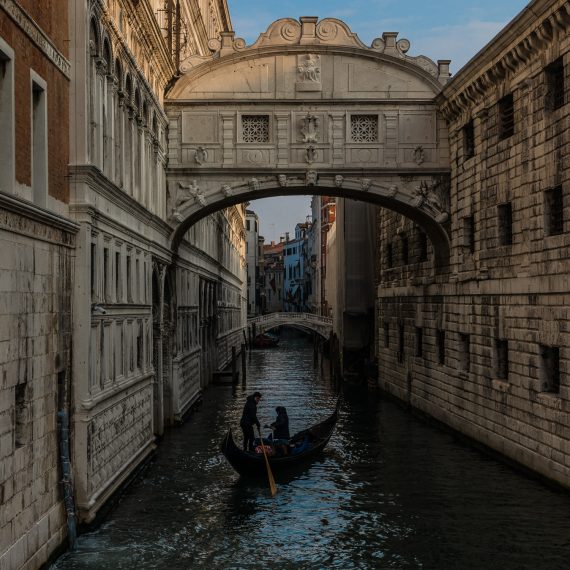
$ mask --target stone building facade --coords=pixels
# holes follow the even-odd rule
[[[72,315],[71,283],[74,277],[74,254],[77,226],[67,218],[69,187],[66,176],[69,150],[68,105],[71,76],[66,27],[68,17],[67,0],[57,0],[48,8],[40,3],[5,0],[0,3],[0,444],[0,568],[37,568],[48,559],[67,534],[66,513],[60,482],[62,478],[60,447],[64,438],[62,420],[58,421],[58,413],[68,417],[71,375]]]
[[[569,180],[566,166],[570,55],[570,9],[565,1],[535,0],[446,85],[437,99],[441,114],[449,124],[451,179],[450,220],[451,258],[448,270],[436,276],[430,262],[432,249],[419,229],[410,222],[385,211],[380,217],[382,256],[378,302],[380,385],[403,400],[511,459],[560,484],[570,488],[570,387],[568,377],[568,244]],[[444,194],[435,189],[434,200],[444,200]]]

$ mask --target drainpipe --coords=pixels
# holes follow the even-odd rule
[[[60,461],[64,499],[64,503],[67,519],[69,549],[73,550],[75,546],[77,533],[77,519],[74,495],[73,482],[73,477],[70,460],[69,429],[69,411],[68,396],[69,392],[66,377],[65,370],[59,373],[63,376],[63,381],[60,385],[65,386],[65,392],[62,401],[61,409],[58,412],[58,434],[60,453]]]

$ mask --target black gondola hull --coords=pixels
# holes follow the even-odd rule
[[[276,456],[269,456],[268,458],[272,471],[275,476],[293,471],[312,460],[321,453],[327,444],[332,434],[337,421],[340,404],[340,399],[333,414],[326,420],[293,436],[292,441],[301,441],[306,435],[312,440],[308,449],[296,455]],[[263,454],[247,452],[238,447],[234,441],[231,428],[224,438],[221,445],[221,451],[237,473],[245,477],[258,478],[267,478],[267,472]]]

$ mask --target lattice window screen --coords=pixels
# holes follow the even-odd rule
[[[269,115],[242,115],[242,141],[248,143],[269,143]]]
[[[378,115],[351,115],[351,140],[354,142],[378,142]]]

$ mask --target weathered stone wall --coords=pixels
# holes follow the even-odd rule
[[[0,550],[0,567],[14,569],[23,567],[38,568],[63,541],[66,534],[66,518],[62,500],[61,475],[59,464],[57,411],[64,406],[65,383],[70,381],[71,335],[71,285],[74,267],[74,226],[56,218],[50,219],[39,211],[0,195]]]
[[[501,33],[501,41],[487,47],[443,89],[438,101],[449,123],[451,154],[451,266],[448,274],[434,276],[431,261],[418,264],[410,252],[407,264],[404,260],[401,236],[410,234],[410,223],[384,211],[380,220],[382,266],[378,299],[378,348],[381,386],[414,406],[523,465],[570,488],[570,385],[568,379],[568,274],[570,266],[568,259],[568,171],[563,164],[569,148],[567,135],[570,50],[569,13],[565,2],[533,1],[532,12],[525,10]],[[388,262],[392,243],[392,268]],[[559,192],[553,203],[552,190]]]

